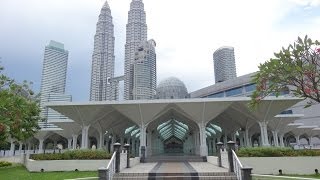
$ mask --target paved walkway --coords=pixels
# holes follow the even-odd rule
[[[158,162],[160,163],[141,163],[137,165],[130,168],[123,169],[120,173],[194,173],[209,172],[207,173],[214,172],[228,172],[228,169],[219,167],[207,162],[170,162],[162,163]]]

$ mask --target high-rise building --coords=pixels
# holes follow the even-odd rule
[[[132,90],[133,99],[154,99],[156,94],[156,85],[157,81],[156,72],[156,57],[155,48],[156,44],[154,40],[152,38],[151,40],[143,42],[136,49],[136,51],[133,66],[133,92]]]
[[[147,41],[147,33],[146,14],[144,10],[144,5],[142,1],[143,0],[132,0],[128,14],[128,22],[126,26],[126,36],[125,53],[124,86],[124,99],[127,100],[133,99],[133,72],[134,70],[133,65],[135,58],[135,53],[138,46],[143,42]]]
[[[236,72],[236,66],[235,62],[234,49],[233,47],[225,46],[216,50],[213,54],[214,69],[215,75],[215,81],[216,83],[221,82],[228,80],[233,79],[237,77]]]
[[[114,40],[115,42],[114,33],[114,26],[112,22],[111,10],[106,0],[101,10],[98,21],[96,25],[96,33],[94,37],[94,49],[92,57],[92,71],[91,76],[90,99],[92,101],[96,101],[113,100],[115,99],[112,86],[108,80],[114,77],[114,65],[115,61],[114,50]]]
[[[44,103],[51,101],[55,101],[53,96],[69,96],[66,98],[62,98],[64,102],[65,101],[71,101],[71,96],[65,95],[66,78],[68,58],[68,51],[64,49],[64,44],[51,40],[49,44],[45,48],[43,65],[41,85],[40,96],[40,104],[41,112],[43,117],[47,118],[47,120],[52,119],[57,116],[62,117],[62,115],[54,114],[48,112],[53,112],[53,110],[50,110],[44,106]],[[54,115],[49,117],[49,114]],[[60,99],[61,102],[61,98],[58,99]]]

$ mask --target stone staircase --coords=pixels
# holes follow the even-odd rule
[[[206,157],[196,156],[177,156],[163,155],[161,156],[152,156],[145,159],[145,162],[207,162],[207,161]]]
[[[201,173],[120,173],[116,174],[113,178],[115,180],[237,180],[237,178],[234,173],[224,172],[203,172]]]
[[[182,162],[159,162],[141,163],[137,165],[130,168],[125,168],[119,173],[115,174],[113,179],[118,180],[237,180],[237,179],[234,173],[229,173],[228,169],[221,167],[217,167],[216,165],[206,162],[191,162],[184,161]]]

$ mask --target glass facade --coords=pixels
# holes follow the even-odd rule
[[[245,85],[245,90],[246,92],[250,92],[255,91],[256,87],[256,84],[248,84],[250,85]]]
[[[242,87],[237,88],[231,89],[226,91],[226,96],[228,97],[229,96],[233,96],[237,95],[242,94]]]

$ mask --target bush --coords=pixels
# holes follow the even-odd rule
[[[0,167],[5,167],[13,165],[12,164],[12,163],[4,161],[0,161]]]
[[[100,159],[109,159],[111,158],[111,154],[108,153],[108,152],[100,150],[71,150],[63,153],[47,154],[34,154],[30,155],[30,159],[39,160],[81,160]]]
[[[320,150],[312,150],[308,149],[304,150],[294,150],[290,148],[270,147],[250,147],[248,148],[241,148],[237,153],[238,156],[241,157],[279,157],[290,156],[288,157],[297,156],[320,156]]]

